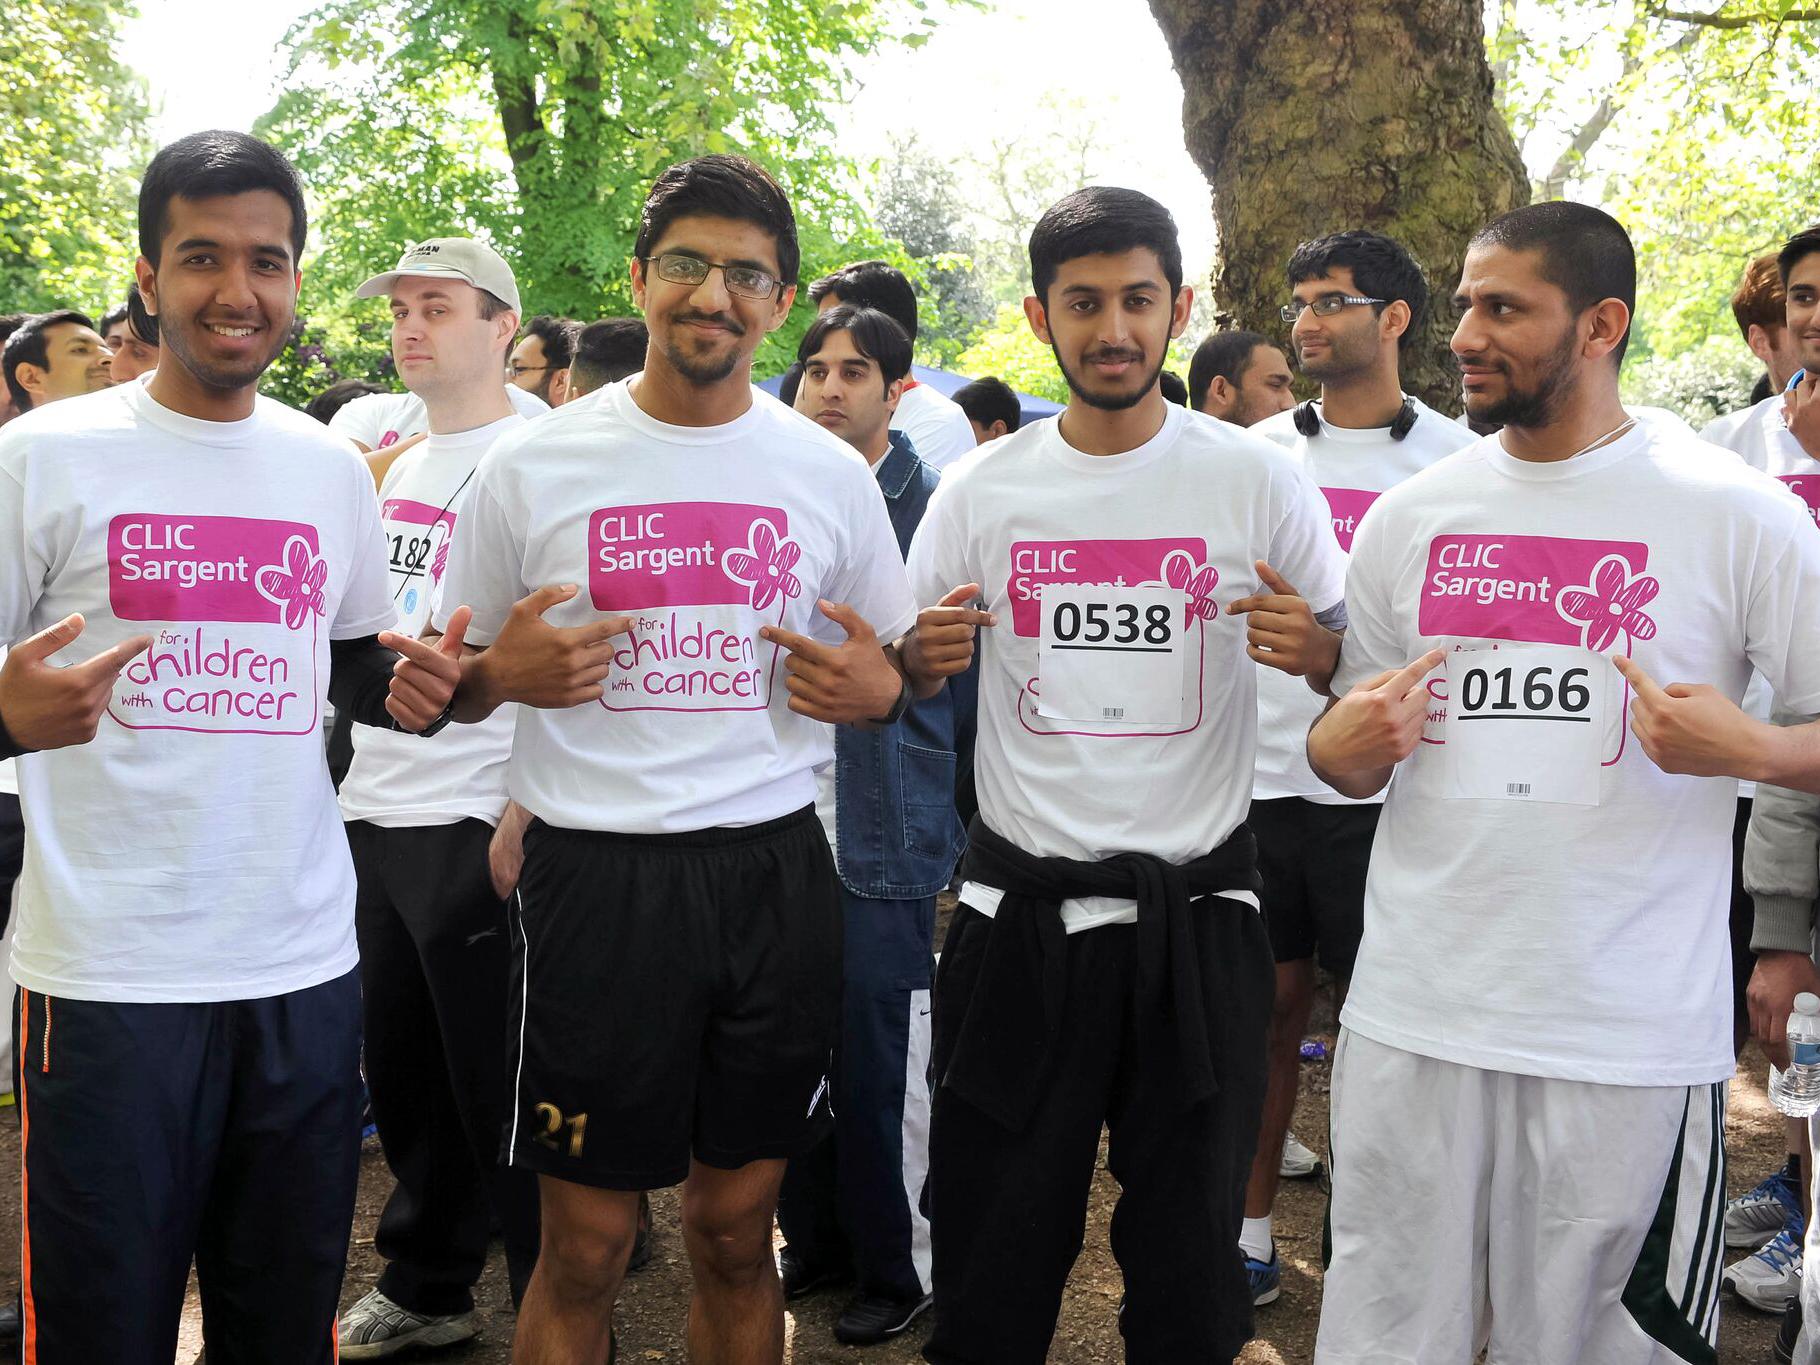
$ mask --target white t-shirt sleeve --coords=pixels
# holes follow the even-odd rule
[[[363,445],[370,451],[378,447],[382,434],[378,429],[383,404],[369,400],[378,396],[364,395],[343,405],[334,415],[328,424],[331,431]]]
[[[1408,664],[1407,647],[1396,632],[1390,599],[1394,568],[1385,550],[1389,548],[1383,529],[1383,518],[1374,515],[1375,507],[1360,521],[1345,576],[1345,598],[1348,622],[1330,689],[1336,697],[1384,671]]]
[[[953,495],[960,484],[944,480],[933,494],[913,538],[908,557],[909,581],[916,603],[922,607],[933,606],[952,590],[968,583],[984,583],[969,563],[965,539],[959,524],[962,500]]]
[[[28,528],[25,506],[25,491],[14,462],[6,459],[7,447],[0,441],[0,646],[15,642],[26,632],[36,595],[36,586],[42,582],[45,567],[28,542]]]
[[[1330,507],[1320,489],[1302,471],[1286,467],[1279,476],[1287,498],[1271,540],[1268,563],[1295,588],[1317,613],[1326,612],[1343,599],[1346,579],[1346,559],[1335,538]]]
[[[433,613],[433,625],[438,631],[445,630],[450,612],[465,604],[473,615],[464,639],[475,646],[489,646],[498,635],[513,605],[530,591],[522,580],[523,544],[499,498],[499,490],[488,474],[499,466],[490,457],[483,457],[461,518],[459,529],[450,544],[449,569]]]
[[[354,551],[347,584],[330,633],[330,639],[357,639],[390,629],[397,624],[397,610],[390,593],[386,542],[380,520],[377,500],[360,488],[355,493],[358,509],[353,541]]]
[[[1804,508],[1780,555],[1764,556],[1768,566],[1758,572],[1747,608],[1745,645],[1752,663],[1769,685],[1782,708],[1804,714],[1820,713],[1820,633],[1812,625],[1820,616],[1820,535],[1814,534]]]
[[[872,626],[879,640],[885,644],[896,640],[914,624],[917,608],[884,499],[868,472],[847,521],[848,541],[828,585],[827,600],[846,603]],[[844,628],[815,609],[810,632],[818,639],[837,644],[847,638]]]

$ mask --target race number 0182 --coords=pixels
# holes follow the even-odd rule
[[[1052,618],[1053,649],[1107,648],[1149,652],[1166,652],[1173,635],[1173,613],[1167,605],[1154,603],[1143,609],[1131,602],[1108,603],[1062,600],[1055,603]]]
[[[1515,668],[1475,665],[1466,669],[1461,684],[1461,720],[1500,718],[1531,718],[1590,723],[1589,709],[1592,698],[1588,683],[1589,669],[1577,666],[1561,671],[1557,682],[1555,668],[1546,664],[1530,668],[1518,686]]]

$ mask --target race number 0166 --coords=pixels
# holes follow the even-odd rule
[[[1167,604],[1153,603],[1141,610],[1138,604],[1127,602],[1112,603],[1059,600],[1053,605],[1052,624],[1052,649],[1113,649],[1137,652],[1167,652],[1174,633],[1174,613]]]
[[[1557,682],[1555,667],[1546,664],[1528,669],[1519,687],[1516,681],[1517,669],[1510,666],[1492,667],[1473,665],[1465,671],[1461,684],[1461,720],[1491,719],[1538,719],[1590,723],[1591,694],[1588,668],[1575,666],[1561,671]]]

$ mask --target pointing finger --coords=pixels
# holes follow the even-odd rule
[[[982,589],[978,583],[968,583],[955,588],[941,598],[936,605],[940,607],[963,607],[980,596]]]
[[[841,625],[845,630],[849,640],[867,641],[876,638],[871,626],[861,615],[848,604],[822,600],[818,604],[823,615]]]
[[[73,614],[12,647],[12,653],[28,661],[41,661],[66,646],[80,636],[85,626],[85,620],[81,614]]]
[[[1655,701],[1666,699],[1667,695],[1663,690],[1635,660],[1627,656],[1613,654],[1612,659],[1614,665],[1640,698]]]
[[[1278,573],[1264,560],[1255,561],[1255,567],[1261,580],[1275,593],[1294,596],[1301,596],[1296,588]]]
[[[1399,696],[1405,695],[1413,688],[1418,688],[1429,673],[1446,658],[1445,651],[1437,648],[1430,651],[1392,675],[1383,685],[1385,689]]]

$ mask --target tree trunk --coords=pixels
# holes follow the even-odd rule
[[[1421,337],[1404,358],[1404,387],[1445,412],[1459,410],[1459,382],[1446,344],[1453,328],[1442,300],[1452,295],[1469,236],[1492,217],[1529,199],[1529,179],[1494,101],[1492,76],[1484,54],[1481,0],[1150,0],[1183,83],[1186,145],[1210,182],[1220,248],[1214,295],[1223,321],[1288,342],[1277,310],[1288,295],[1283,268],[1297,243],[1333,231],[1367,227],[1400,240],[1422,264],[1437,301]]]

